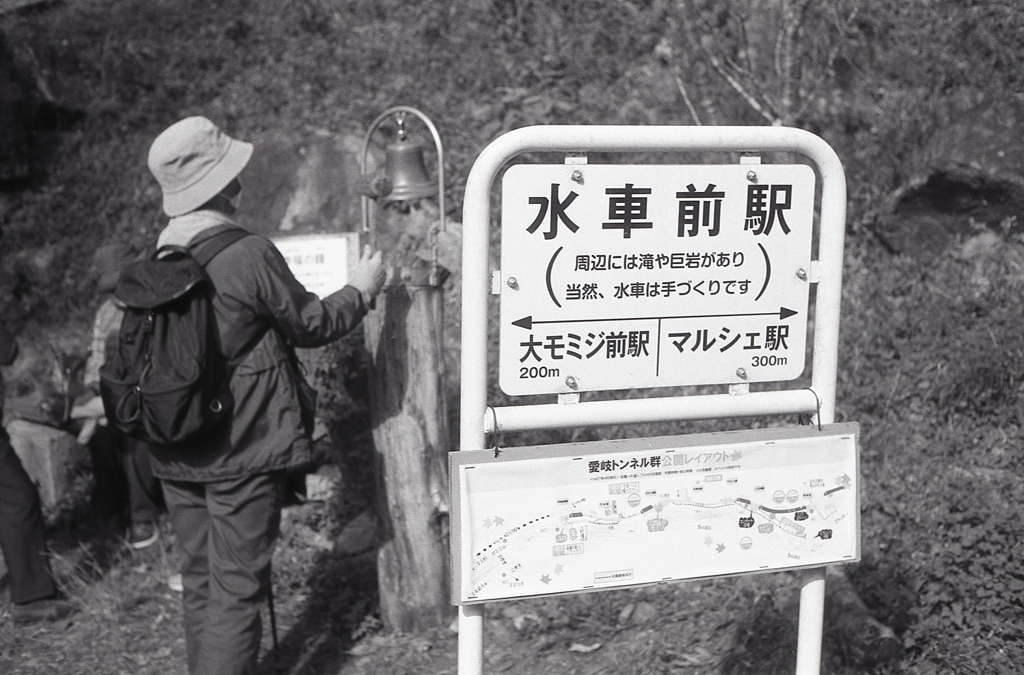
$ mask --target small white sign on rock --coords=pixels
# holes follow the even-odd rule
[[[322,299],[346,286],[351,270],[359,256],[359,233],[332,233],[284,236],[275,236],[271,239],[282,254],[291,271],[307,290],[312,292]]]

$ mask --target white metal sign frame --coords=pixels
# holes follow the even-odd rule
[[[819,424],[834,423],[843,255],[846,214],[846,182],[844,169],[834,150],[821,138],[803,130],[780,127],[597,126],[549,126],[525,127],[503,135],[486,147],[474,163],[466,184],[463,221],[463,266],[460,451],[485,449],[487,433],[503,431],[803,413],[815,413]],[[515,156],[532,152],[583,154],[590,152],[667,152],[671,151],[794,152],[805,156],[817,169],[821,183],[818,253],[808,272],[809,282],[817,283],[811,388],[752,393],[738,386],[727,394],[554,404],[487,407],[487,302],[491,288],[489,262],[491,189],[501,169]],[[796,675],[814,675],[819,672],[825,595],[825,568],[805,570],[801,590]],[[483,624],[485,604],[459,606],[459,674],[477,675],[483,672]]]

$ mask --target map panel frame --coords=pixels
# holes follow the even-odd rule
[[[847,564],[860,561],[859,423],[777,428],[469,451],[449,454],[452,502],[452,604],[460,605],[650,585],[660,583]],[[664,491],[665,486],[689,486],[673,495]],[[532,505],[530,497],[543,496],[546,502]],[[569,477],[562,487],[559,476]]]

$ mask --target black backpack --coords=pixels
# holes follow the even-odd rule
[[[132,263],[121,272],[114,294],[126,306],[116,349],[109,350],[100,372],[100,390],[108,423],[131,436],[160,445],[180,445],[215,430],[232,415],[233,401],[228,388],[232,367],[219,348],[219,335],[212,306],[213,286],[204,268],[219,252],[250,233],[240,228],[224,225],[200,234],[188,247],[163,246],[148,259]]]

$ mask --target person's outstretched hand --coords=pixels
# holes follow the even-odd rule
[[[368,306],[372,305],[375,298],[383,287],[387,276],[387,271],[383,263],[381,251],[374,252],[370,246],[365,245],[361,257],[351,275],[348,284],[359,290],[362,295],[364,303]]]
[[[70,412],[70,419],[83,419],[83,425],[77,438],[79,445],[87,445],[95,433],[97,426],[104,426],[106,422],[104,407],[100,396],[89,397],[85,402],[75,403]]]

